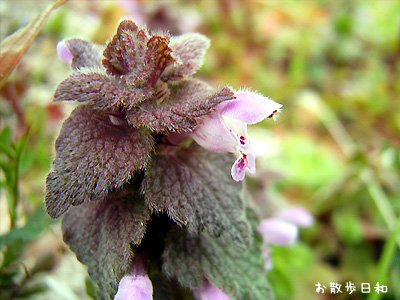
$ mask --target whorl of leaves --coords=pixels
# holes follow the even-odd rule
[[[123,78],[126,82],[135,86],[154,86],[166,67],[174,62],[174,60],[171,55],[171,50],[168,46],[169,40],[169,36],[161,36],[155,35],[149,36],[147,30],[143,28],[139,29],[137,25],[130,20],[123,20],[119,25],[116,33],[103,52],[104,58],[102,62],[108,74]]]
[[[139,58],[144,55],[145,50],[143,46],[147,39],[147,35],[145,29],[139,30],[136,24],[128,20],[124,20],[119,25],[116,33],[108,44],[103,53],[104,57],[102,61],[103,66],[104,66],[109,74],[119,76],[134,72],[137,67]]]

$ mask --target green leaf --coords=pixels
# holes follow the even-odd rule
[[[0,167],[3,171],[4,172],[7,179],[11,178],[12,177],[11,174],[12,174],[14,170],[13,171],[13,166],[9,163],[0,159]]]
[[[12,134],[11,130],[9,126],[5,126],[0,133],[0,153],[4,153],[6,155],[11,159],[13,159],[15,156],[14,150],[12,148]]]
[[[97,287],[96,285],[90,277],[87,277],[85,280],[86,293],[91,299],[95,300],[99,300],[96,293]]]
[[[359,218],[356,212],[353,212],[348,210],[339,210],[334,212],[333,217],[333,224],[339,236],[342,240],[348,244],[356,244],[361,242],[363,238],[363,229]]]
[[[192,289],[201,284],[205,276],[212,284],[228,293],[232,299],[245,300],[263,300],[272,299],[272,292],[266,277],[266,272],[264,266],[265,262],[261,252],[262,238],[257,232],[254,233],[252,246],[245,251],[228,243],[225,239],[215,238],[204,232],[199,235],[194,236],[185,230],[176,231],[172,230],[167,237],[167,244],[163,256],[164,260],[163,265],[163,270],[167,276],[176,278],[182,286]]]
[[[11,128],[8,126],[6,126],[1,130],[0,135],[0,145],[7,147],[9,147],[11,145],[12,135]]]
[[[244,218],[245,217],[243,201],[240,195],[242,185],[231,179],[230,168],[234,158],[229,154],[210,152],[198,147],[192,147],[179,150],[175,153],[160,153],[152,159],[146,170],[145,178],[142,185],[142,191],[150,207],[158,212],[166,211],[173,220],[180,225],[186,225],[189,233],[200,233],[205,229],[214,237],[222,236],[232,243],[245,249],[250,243],[250,228]]]
[[[25,287],[21,290],[18,293],[18,298],[24,298],[29,299],[29,297],[39,294],[40,294],[48,290],[48,286],[46,284],[40,283],[32,286],[26,287]]]
[[[146,229],[146,224],[150,217],[150,210],[146,207],[144,202],[138,194],[131,193],[125,190],[111,194],[102,202],[85,201],[82,205],[71,207],[65,216],[62,222],[63,239],[77,255],[77,259],[88,266],[88,273],[100,288],[98,295],[101,300],[106,299],[112,299],[116,292],[119,280],[127,270],[130,262],[134,255],[130,245],[139,245],[142,239]]]
[[[0,236],[0,246],[13,246],[17,243],[21,242],[25,243],[34,239],[40,234],[41,234],[48,225],[51,220],[47,215],[43,207],[41,205],[29,216],[25,225],[21,227],[12,229],[12,230],[5,234]]]

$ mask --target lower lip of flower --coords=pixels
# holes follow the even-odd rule
[[[247,168],[248,166],[247,154],[242,151],[240,151],[240,152],[242,156],[242,161],[241,159],[243,166],[243,168]]]

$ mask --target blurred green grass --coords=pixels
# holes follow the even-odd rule
[[[400,2],[395,0],[309,1],[164,1],[161,6],[166,27],[183,27],[183,18],[171,12],[183,10],[194,12],[199,16],[198,25],[192,28],[211,38],[212,44],[199,75],[214,85],[230,84],[233,88],[250,87],[283,104],[283,110],[276,122],[265,122],[249,133],[250,137],[263,142],[265,155],[258,159],[258,177],[249,179],[250,188],[266,208],[286,203],[302,205],[313,213],[317,223],[311,228],[302,230],[300,243],[290,248],[276,247],[272,250],[274,266],[269,275],[278,299],[365,299],[380,296],[384,299],[400,299],[400,233],[390,239],[400,214]],[[130,14],[150,21],[160,5],[155,1],[139,1],[140,13],[110,1],[71,1],[53,13],[1,92],[1,167],[1,203],[0,242],[1,256],[0,299],[7,296],[11,285],[20,299],[41,299],[62,294],[66,288],[75,299],[88,299],[80,293],[86,289],[85,284],[61,286],[40,280],[39,273],[49,274],[57,270],[68,255],[57,228],[41,210],[45,177],[49,168],[54,146],[53,142],[61,123],[71,106],[50,104],[55,87],[70,73],[68,66],[57,58],[55,47],[59,40],[75,36],[104,43],[112,33],[120,17]],[[24,1],[1,1],[0,6],[1,37],[9,34],[35,16],[41,8],[34,9]],[[6,190],[18,187],[15,225],[10,230],[7,200],[12,197]],[[360,290],[362,282],[375,286],[377,281],[388,286],[388,294],[362,294]],[[39,256],[29,255],[29,249],[38,246],[42,256],[51,253],[52,260],[41,268]],[[342,284],[342,295],[329,294],[330,281]],[[357,291],[351,295],[343,288],[348,281],[355,283]],[[324,295],[315,292],[317,281],[329,288]],[[20,151],[19,160],[7,155],[3,148]],[[42,241],[53,235],[52,247],[39,247]],[[17,181],[7,179],[6,168],[17,175]],[[18,150],[17,142],[26,137],[26,146]],[[56,294],[42,293],[42,284]],[[28,277],[24,270],[33,271]],[[267,177],[272,172],[280,175]],[[59,282],[65,278],[55,276]]]

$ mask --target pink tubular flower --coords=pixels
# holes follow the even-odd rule
[[[257,123],[267,118],[272,118],[277,111],[282,107],[282,105],[258,93],[244,90],[240,90],[235,93],[235,99],[223,102],[217,106],[215,110],[204,118],[191,134],[195,141],[203,147],[211,151],[230,152],[238,154],[238,158],[234,163],[231,170],[231,175],[235,181],[240,181],[244,179],[246,168],[250,173],[255,173],[255,156],[248,151],[249,142],[247,131],[247,125]]]
[[[147,275],[144,276],[127,276],[123,277],[119,284],[118,291],[115,296],[114,300],[129,300],[133,299],[142,300],[153,300],[153,287],[151,282]]]
[[[312,225],[314,221],[314,217],[306,210],[303,208],[299,206],[291,206],[280,210],[274,214],[274,216],[280,219],[285,221],[290,222],[300,227],[308,227]]]
[[[290,206],[276,212],[273,217],[262,220],[257,229],[262,234],[264,242],[263,248],[263,252],[265,260],[265,268],[268,270],[272,269],[272,262],[270,254],[271,250],[270,245],[285,245],[287,246],[292,245],[298,240],[298,227],[308,227],[312,225],[314,221],[314,217],[309,212],[303,208],[298,206]]]
[[[58,41],[57,48],[57,53],[60,58],[66,62],[71,63],[72,59],[73,59],[73,55],[72,54],[68,48],[64,40],[63,40],[59,42]]]
[[[146,273],[145,268],[146,261],[144,255],[140,254],[134,258],[132,267],[129,273],[123,277],[119,284],[118,290],[116,296],[115,294],[114,300],[129,300],[133,299],[138,300],[153,300],[153,288],[152,283]]]
[[[262,221],[259,227],[258,226],[258,230],[263,236],[265,242],[269,244],[280,245],[287,245],[294,244],[297,239],[298,233],[298,229],[295,225],[280,219],[276,218],[270,218]]]
[[[197,288],[193,291],[193,294],[196,300],[230,300],[230,297],[224,292],[213,285],[207,280],[204,280],[201,286]]]

